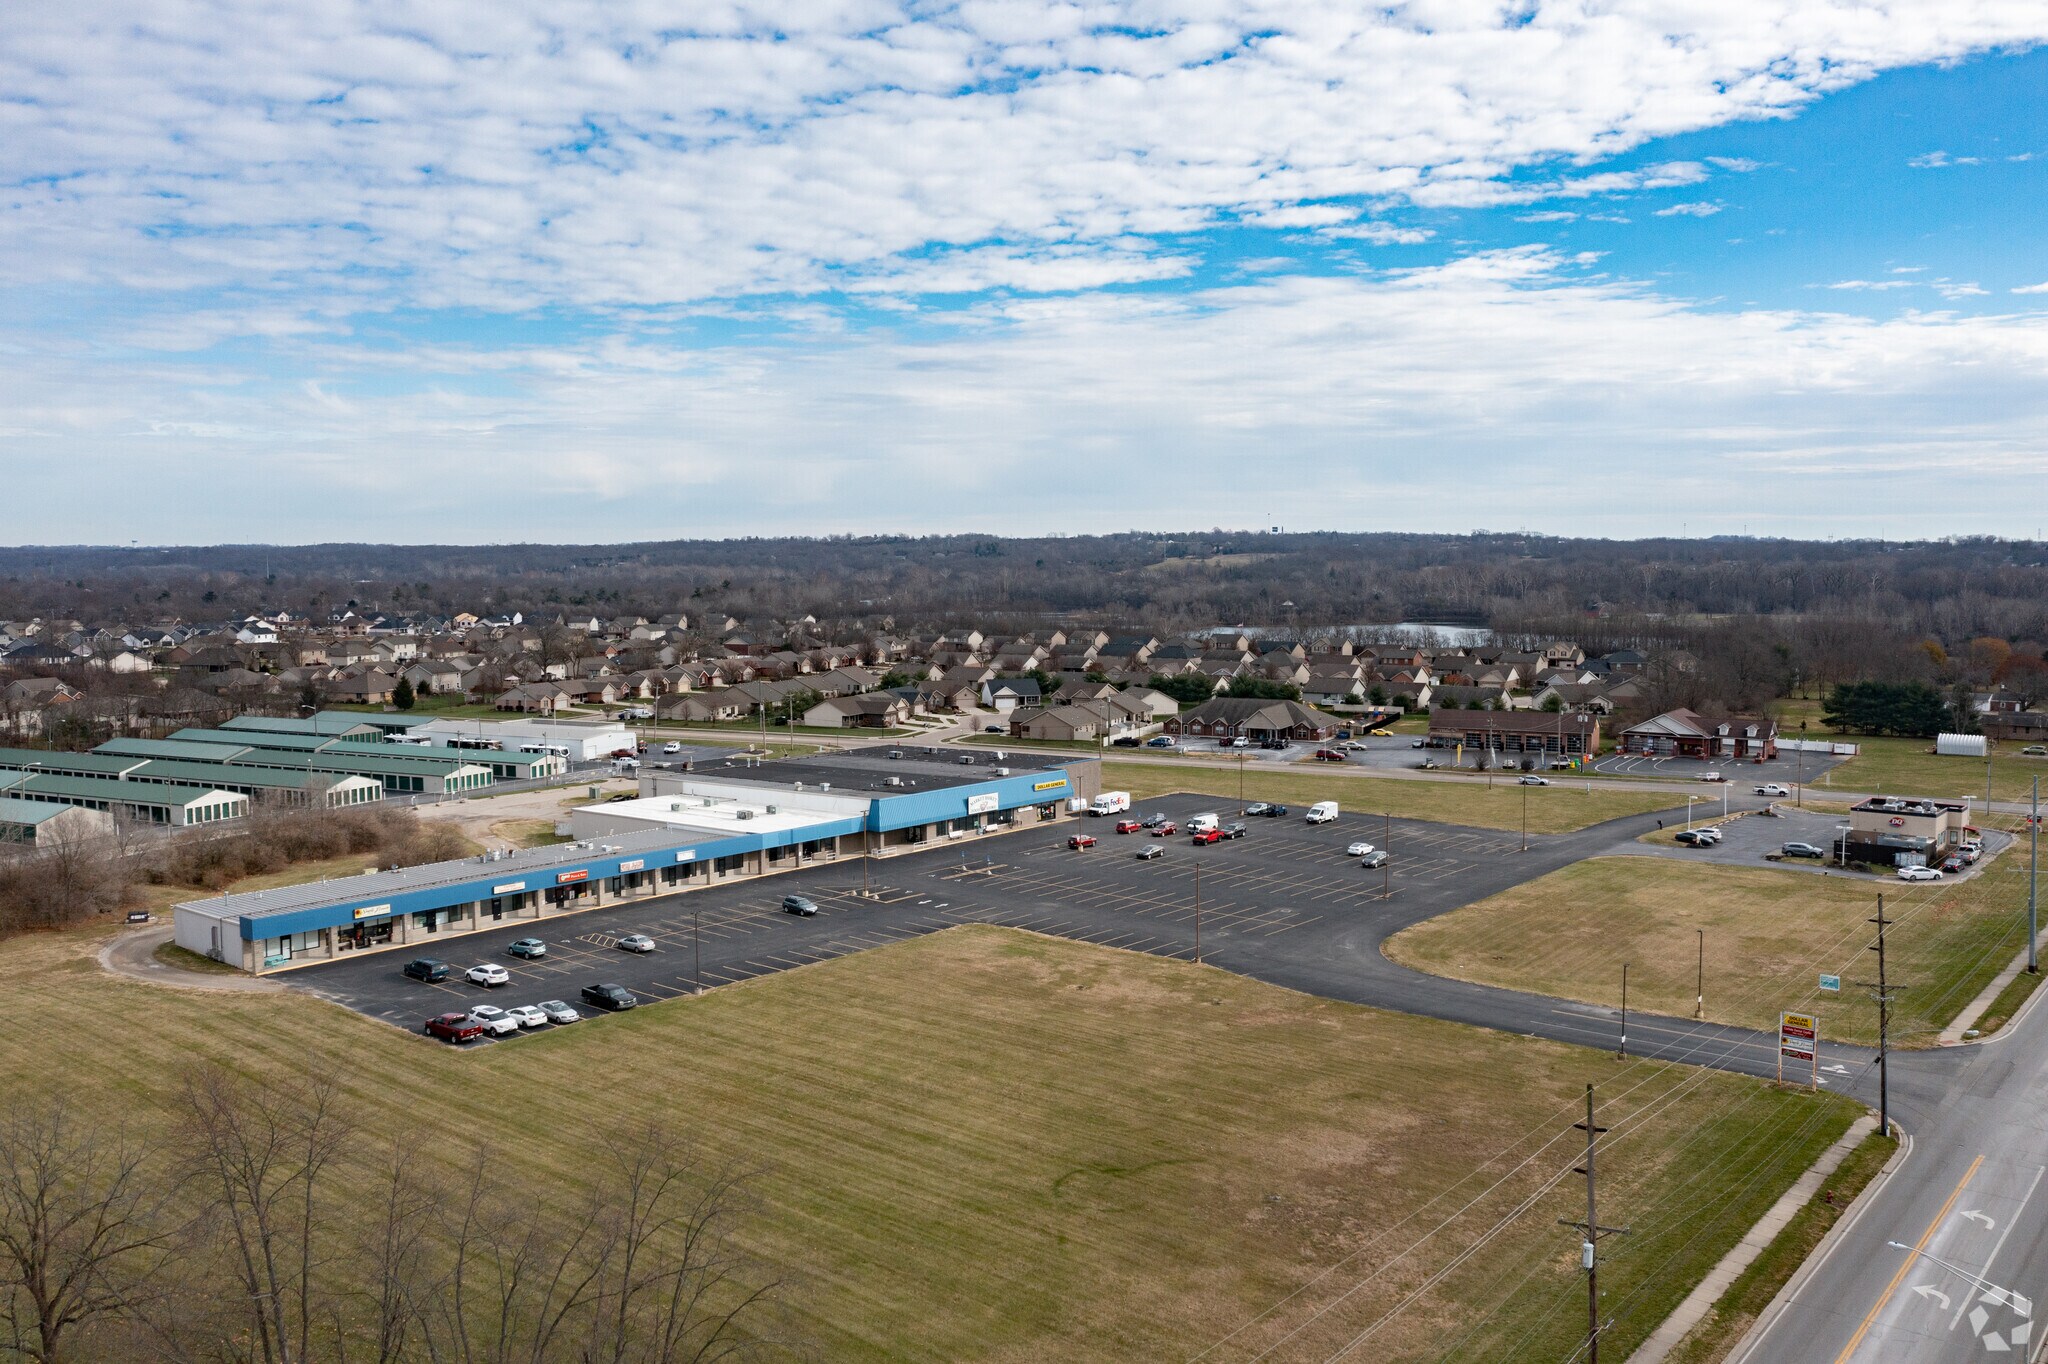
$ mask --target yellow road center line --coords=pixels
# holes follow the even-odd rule
[[[1895,1273],[1884,1292],[1869,1311],[1848,1343],[1833,1364],[1844,1364],[1860,1346],[1878,1316],[1892,1297],[1908,1272],[1981,1166],[1985,1158],[1981,1153],[1973,1162]]]

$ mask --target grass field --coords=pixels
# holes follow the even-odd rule
[[[1503,777],[1489,790],[1484,781],[1465,779],[1443,781],[1364,777],[1308,772],[1270,772],[1246,768],[1241,785],[1246,800],[1278,801],[1302,807],[1320,800],[1337,800],[1342,810],[1497,829],[1521,829],[1526,797],[1528,828],[1531,833],[1562,833],[1627,815],[1680,806],[1684,798],[1663,794],[1581,788],[1562,783],[1548,787],[1523,788]],[[1104,763],[1104,789],[1129,790],[1137,802],[1182,790],[1235,798],[1240,790],[1238,770],[1189,765],[1185,767],[1110,761]]]
[[[1358,1358],[1558,1361],[1572,1351],[1584,1314],[1575,1238],[1555,1223],[1582,1205],[1572,1168],[1585,1084],[1601,1086],[1603,1219],[1631,1225],[1601,1272],[1619,1359],[1849,1121],[1855,1106],[1727,1075],[1662,1066],[1305,997],[1203,967],[990,928],[962,928],[464,1055],[294,992],[201,996],[101,974],[85,933],[22,939],[0,946],[0,983],[37,1003],[37,1025],[0,1032],[0,1086],[15,1095],[56,1083],[90,1112],[136,1118],[154,1111],[187,1063],[213,1057],[262,1077],[293,1073],[319,1057],[342,1065],[359,1126],[350,1148],[369,1161],[395,1137],[449,1136],[415,1145],[421,1159],[460,1163],[473,1136],[487,1137],[506,1176],[530,1181],[539,1218],[573,1199],[589,1168],[592,1117],[665,1115],[720,1152],[761,1164],[747,1245],[791,1276],[791,1311],[817,1359],[957,1361],[1184,1359],[1243,1327],[1211,1360],[1318,1360],[1370,1329]],[[1526,1198],[1525,1212],[1435,1284],[1424,1283]],[[145,1016],[150,1026],[107,1033],[106,1019]]]
[[[1796,738],[1800,720],[1808,721],[1808,738],[1835,739],[1860,745],[1860,753],[1813,782],[1808,789],[1817,795],[1831,789],[1953,798],[1971,796],[1980,804],[1986,792],[1987,759],[1935,755],[1932,740],[1838,734],[1820,723],[1818,701],[1782,700],[1773,706],[1782,734]],[[2048,789],[2048,759],[2020,757],[2021,744],[1998,745],[1989,762],[1992,795],[1998,801],[2027,801],[2036,775]]]
[[[1889,979],[1910,986],[1895,1003],[1891,1035],[1895,1045],[1928,1045],[2024,945],[2025,848],[2011,849],[1971,880],[1952,883],[1873,883],[1773,869],[1631,857],[1594,858],[1405,931],[1386,944],[1390,958],[1433,973],[1618,1007],[1622,965],[1628,963],[1630,1007],[1683,1017],[1694,1014],[1702,929],[1705,934],[1705,1018],[1761,1029],[1774,1028],[1781,1010],[1815,1010],[1829,1039],[1875,1044],[1876,1006],[1849,982],[1875,977],[1872,918],[1880,890],[1894,925],[1887,937]],[[1840,975],[1846,984],[1839,995],[1817,990],[1819,973]]]

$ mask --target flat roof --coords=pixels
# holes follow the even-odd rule
[[[1065,769],[1077,762],[1093,761],[1093,754],[1071,758],[1037,752],[986,749],[964,754],[960,749],[912,744],[902,744],[818,752],[808,757],[754,761],[734,758],[693,764],[688,773],[675,774],[680,778],[701,778],[750,782],[792,788],[798,781],[809,787],[829,783],[833,791],[887,796],[985,783],[996,779],[999,766],[1014,774]],[[888,777],[900,778],[903,786],[883,785]]]
[[[272,717],[256,715],[238,715],[222,722],[220,728],[286,734],[317,735],[337,737],[352,729],[379,729],[360,717],[336,716],[326,711],[310,717]]]
[[[229,785],[243,785],[279,789],[305,790],[321,778],[332,777],[341,782],[352,781],[374,782],[374,778],[307,771],[151,759],[142,762],[128,774],[127,780],[222,788]]]
[[[721,838],[748,834],[786,833],[829,822],[863,816],[844,812],[779,807],[771,814],[763,806],[777,804],[771,791],[762,793],[767,799],[761,803],[714,799],[709,805],[703,798],[686,795],[663,795],[576,807],[577,811],[653,822],[683,833],[694,832]]]
[[[337,742],[335,737],[308,733],[301,734],[252,730],[232,732],[205,728],[188,727],[175,731],[171,737],[175,741],[283,751],[317,752]]]
[[[676,830],[661,829],[644,832],[611,834],[579,842],[511,852],[490,860],[479,856],[271,889],[187,902],[212,914],[255,917],[327,907],[355,900],[369,900],[473,882],[483,878],[512,879],[526,873],[586,863],[607,847],[627,854],[675,847],[678,841]]]

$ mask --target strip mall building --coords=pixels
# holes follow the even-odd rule
[[[656,771],[643,776],[636,799],[578,808],[569,815],[572,843],[189,902],[174,909],[178,945],[259,975],[349,953],[422,945],[520,920],[538,920],[628,900],[683,892],[850,857],[885,856],[1072,817],[1100,791],[1100,763],[1094,759],[884,745],[783,761],[730,760],[683,773]]]

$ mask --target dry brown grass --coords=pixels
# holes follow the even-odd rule
[[[658,1115],[700,1134],[713,1149],[765,1165],[750,1246],[793,1275],[795,1313],[822,1357],[839,1360],[1112,1360],[1186,1358],[1330,1269],[1330,1277],[1211,1359],[1243,1361],[1352,1287],[1360,1289],[1271,1357],[1318,1361],[1397,1303],[1547,1176],[1567,1169],[1584,1084],[1598,1081],[1613,1134],[1606,1207],[1638,1230],[1607,1271],[1624,1351],[1849,1119],[1848,1106],[1725,1076],[1668,1068],[1297,995],[1214,970],[991,928],[964,928],[476,1052],[456,1053],[299,993],[197,997],[99,973],[88,934],[41,935],[0,946],[0,983],[37,1001],[36,1026],[0,1032],[0,1089],[76,1083],[79,1102],[129,1117],[153,1112],[186,1063],[213,1057],[261,1076],[288,1074],[321,1057],[343,1067],[367,1152],[400,1135],[438,1134],[450,1164],[480,1135],[541,1198],[570,1195],[588,1167],[592,1115]],[[1568,1181],[1372,1338],[1367,1359],[1432,1360],[1472,1327],[1462,1358],[1557,1360],[1572,1348],[1580,1290],[1569,1237],[1554,1225],[1576,1198]],[[1392,1253],[1473,1198],[1477,1204],[1406,1260]],[[106,1019],[148,1017],[110,1038]]]

